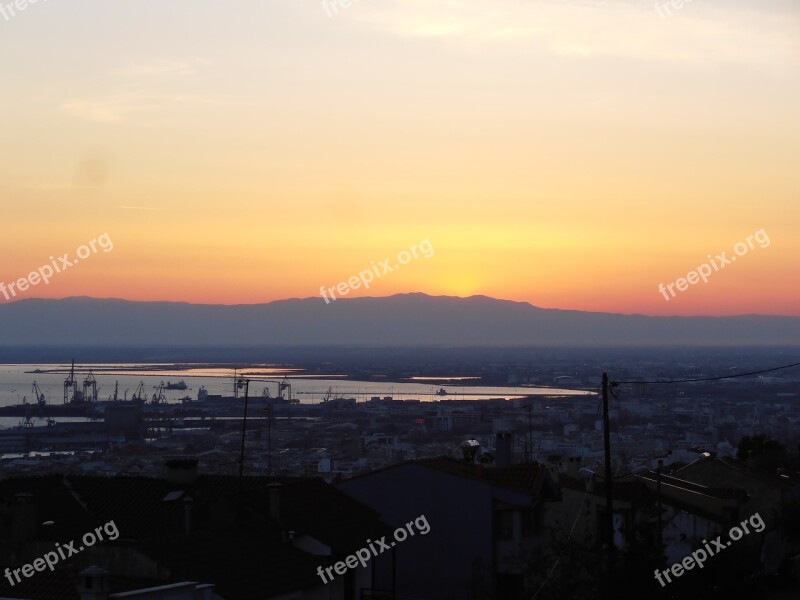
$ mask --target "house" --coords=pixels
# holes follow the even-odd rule
[[[545,467],[537,462],[489,469],[470,461],[445,457],[411,461],[387,467],[337,483],[337,488],[378,512],[382,520],[396,528],[423,514],[430,526],[428,535],[411,537],[396,546],[396,563],[397,593],[399,598],[434,598],[458,600],[495,597],[509,600],[524,599],[532,587],[527,579],[530,561],[543,551],[544,542],[543,527],[546,505],[559,498],[558,491]],[[378,572],[378,586],[387,586],[387,573]]]
[[[53,550],[56,542],[67,543],[112,522],[118,536],[90,546],[62,561],[54,569],[36,573],[13,586],[0,581],[0,598],[102,600],[117,598],[143,598],[179,600],[279,600],[297,599],[353,600],[391,594],[391,588],[381,591],[373,584],[375,569],[382,569],[395,578],[389,554],[330,578],[321,578],[318,571],[344,560],[365,545],[365,541],[392,533],[375,512],[322,480],[284,477],[238,477],[197,474],[195,460],[172,461],[164,477],[61,475],[0,480],[0,569],[21,567]]]
[[[654,595],[663,588],[653,577],[654,569],[663,570],[681,562],[712,540],[727,540],[731,529],[747,518],[751,527],[747,535],[729,540],[724,555],[715,555],[704,566],[670,584],[669,590],[678,597],[708,597],[719,593],[727,597],[731,594],[755,594],[765,580],[763,564],[768,544],[768,536],[762,523],[751,518],[757,511],[748,492],[741,488],[707,486],[670,475],[647,470],[615,478],[612,489],[614,546],[617,550],[617,585],[625,589],[651,589]],[[602,475],[586,471],[587,477],[583,478],[558,473],[562,502],[553,505],[548,513],[547,527],[559,533],[562,544],[569,540],[574,554],[561,560],[561,581],[550,580],[550,585],[563,585],[568,569],[565,563],[575,564],[575,556],[586,558],[586,549],[600,548],[606,544],[606,483]],[[581,569],[585,585],[604,570],[603,564],[593,564],[594,571]],[[779,564],[790,555],[783,553],[775,563]]]
[[[719,535],[723,535],[741,519],[750,516],[747,506],[749,498],[743,489],[713,488],[704,486],[666,474],[659,475],[656,471],[646,471],[636,475],[635,479],[645,485],[651,494],[651,498],[662,505],[662,512],[660,524],[665,556],[667,565],[680,561],[699,546],[702,539],[714,539]]]
[[[743,461],[732,458],[718,457],[704,452],[698,459],[676,471],[675,475],[683,479],[699,484],[711,487],[738,488],[744,490],[748,497],[745,514],[739,515],[742,519],[758,513],[767,526],[763,538],[763,557],[764,567],[767,573],[773,573],[779,570],[786,556],[800,552],[797,541],[792,541],[788,535],[787,518],[790,511],[796,514],[800,508],[800,477],[795,473],[764,470],[756,467],[752,461]],[[751,537],[747,543],[755,543]]]

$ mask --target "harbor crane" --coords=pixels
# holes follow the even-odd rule
[[[274,380],[259,380],[259,382],[266,383],[274,383],[278,385],[278,393],[275,399],[280,400],[284,400],[284,390],[289,391],[286,400],[291,404],[297,404],[301,401],[292,398],[292,387],[286,378],[282,381]],[[269,391],[265,386],[262,396],[265,398],[271,398]]]
[[[97,402],[98,399],[97,381],[91,370],[83,381],[83,400],[91,402]]]
[[[45,395],[41,390],[36,381],[34,381],[32,386],[32,390],[36,399],[38,406],[42,407],[46,406],[46,399]]]
[[[147,398],[144,388],[145,385],[144,382],[140,382],[132,396],[131,399],[132,402],[146,402]]]
[[[82,390],[78,390],[78,382],[75,372],[75,360],[73,359],[71,365],[69,376],[64,380],[63,387],[63,404],[74,403],[80,403],[86,400],[93,402],[97,402],[97,380],[90,371],[82,383]]]
[[[82,393],[77,388],[77,381],[75,377],[75,361],[73,358],[69,376],[65,380],[63,386],[64,386],[63,395],[63,403],[67,404],[71,402],[78,402],[82,400]]]
[[[156,392],[153,395],[151,404],[155,405],[164,404],[166,403],[166,396],[164,392],[165,386],[164,382],[160,382],[162,383],[156,388]]]

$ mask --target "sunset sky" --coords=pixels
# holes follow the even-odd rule
[[[694,0],[675,10],[650,1],[500,0],[361,0],[326,11],[321,0],[171,0],[164,2],[41,0],[12,16],[0,15],[0,280],[9,283],[106,232],[115,245],[18,297],[61,297],[73,295],[232,304],[314,296],[376,263],[427,239],[436,255],[414,260],[352,296],[421,292],[438,295],[486,295],[555,308],[653,314],[800,314],[800,3],[796,1]],[[657,285],[670,283],[763,228],[771,240],[667,303]]]

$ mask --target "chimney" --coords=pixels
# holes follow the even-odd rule
[[[268,485],[269,495],[269,515],[272,520],[279,522],[281,517],[281,491],[282,485],[276,482]]]
[[[562,460],[560,455],[548,455],[546,458],[547,461],[546,466],[550,475],[554,482],[554,483],[558,484],[560,480]]]
[[[466,440],[460,444],[460,448],[462,452],[464,461],[471,464],[475,463],[477,458],[480,451],[480,443],[476,440]]]
[[[192,514],[194,501],[191,497],[187,496],[183,499],[184,505],[184,526],[186,535],[191,535],[193,532],[193,516]]]
[[[92,566],[79,573],[80,579],[79,591],[80,595],[80,600],[108,600],[109,596],[108,584],[107,580],[108,572],[97,566]]]
[[[12,516],[12,522],[11,527],[12,539],[16,541],[30,541],[37,538],[39,525],[37,505],[34,502],[34,495],[24,492],[15,495],[12,504],[11,512]]]
[[[496,432],[495,451],[496,456],[495,460],[495,464],[497,468],[511,467],[512,461],[513,437],[512,432]]]
[[[167,481],[177,486],[190,486],[195,482],[198,476],[197,468],[198,460],[190,458],[176,458],[165,461],[165,465],[167,470],[166,477]]]

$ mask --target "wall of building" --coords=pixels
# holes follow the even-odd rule
[[[480,596],[476,590],[487,591],[491,589],[493,564],[492,487],[479,482],[412,464],[407,464],[342,482],[338,486],[341,490],[378,511],[382,519],[394,527],[399,527],[421,515],[425,515],[431,530],[425,537],[418,533],[397,545],[397,592],[400,597],[440,598],[444,600],[465,600]],[[375,585],[390,590],[390,581],[380,580]]]

